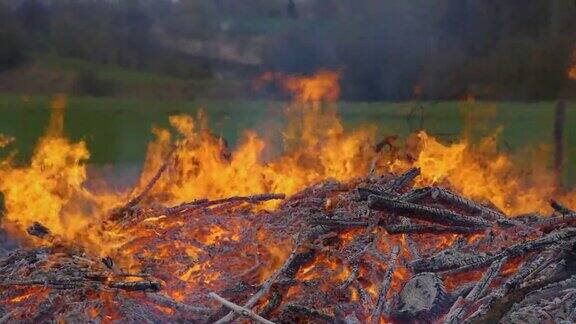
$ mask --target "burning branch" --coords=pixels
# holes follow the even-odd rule
[[[380,317],[386,301],[386,295],[390,287],[391,282],[393,274],[395,270],[396,261],[398,257],[400,250],[400,246],[395,246],[392,250],[390,255],[390,259],[388,263],[386,272],[381,287],[378,297],[376,306],[372,314],[372,324],[376,324],[380,322]]]
[[[387,183],[384,189],[385,192],[396,192],[406,186],[410,183],[417,177],[421,174],[420,168],[412,168],[403,174],[395,178],[391,182]]]
[[[129,201],[123,206],[112,211],[110,218],[115,221],[125,218],[127,213],[128,213],[139,204],[147,196],[150,191],[155,185],[162,175],[168,168],[169,165],[172,160],[172,157],[176,149],[177,148],[173,148],[168,154],[164,161],[164,162],[147,184],[144,188],[141,193],[137,195]]]
[[[182,204],[172,207],[165,208],[164,214],[171,216],[190,212],[206,208],[220,205],[242,203],[258,204],[264,202],[271,200],[282,200],[286,198],[285,194],[279,194],[271,193],[269,194],[262,194],[243,197],[244,196],[238,196],[221,199],[214,200],[202,199],[187,203]]]
[[[298,260],[298,249],[300,248],[302,237],[303,236],[299,234],[294,247],[290,255],[285,262],[282,267],[273,273],[264,283],[261,287],[242,307],[246,309],[251,309],[270,289],[273,284],[281,274],[290,270],[294,266],[293,263]],[[229,312],[226,316],[215,322],[215,324],[221,324],[231,322],[234,318],[234,312]]]
[[[494,261],[479,281],[465,298],[460,297],[451,308],[445,318],[444,323],[449,324],[456,324],[461,323],[467,311],[468,307],[482,297],[486,291],[486,290],[492,281],[498,274],[503,265],[507,261],[508,257],[504,257],[495,261]]]

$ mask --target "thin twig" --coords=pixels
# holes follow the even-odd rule
[[[137,205],[142,201],[157,182],[168,167],[172,159],[173,153],[176,151],[174,147],[168,154],[163,163],[154,176],[150,180],[140,194],[136,196],[127,203],[125,208],[129,208],[133,207]]]
[[[181,312],[187,313],[200,314],[210,314],[211,309],[204,307],[193,306],[182,303],[175,300],[169,297],[155,293],[146,293],[147,298],[154,302],[163,306],[175,309]]]
[[[156,173],[145,186],[141,193],[136,196],[130,200],[124,205],[120,207],[113,210],[110,217],[113,220],[120,220],[124,218],[126,214],[128,214],[130,210],[137,206],[148,194],[155,185],[165,171],[168,167],[170,162],[171,162],[173,153],[176,151],[174,147],[168,154],[163,163]]]
[[[234,312],[238,314],[243,316],[248,317],[259,323],[266,324],[274,324],[274,322],[268,320],[251,311],[251,310],[240,306],[227,300],[212,291],[209,295],[212,298],[216,300],[226,307],[230,309]]]

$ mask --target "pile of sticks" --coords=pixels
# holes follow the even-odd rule
[[[130,237],[114,255],[101,257],[64,244],[15,251],[0,261],[0,323],[15,320],[66,320],[70,321],[123,320],[157,323],[171,321],[215,322],[252,321],[263,323],[323,322],[354,323],[364,322],[379,323],[382,319],[401,322],[441,321],[447,323],[471,323],[504,320],[512,322],[576,321],[576,265],[573,253],[576,242],[576,213],[557,202],[550,202],[555,214],[547,217],[536,214],[512,218],[487,203],[478,203],[442,187],[412,188],[419,169],[412,169],[401,175],[368,176],[345,183],[328,181],[311,186],[290,197],[278,193],[213,200],[203,199],[172,206],[161,206],[148,192],[153,184],[126,205],[112,212],[107,226]],[[50,235],[50,229],[35,223],[27,232],[42,239]],[[272,211],[256,206],[273,200],[282,200]]]

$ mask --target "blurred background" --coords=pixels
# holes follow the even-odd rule
[[[290,73],[310,73],[322,68],[340,69],[343,74],[343,99],[357,101],[406,100],[413,99],[416,86],[424,99],[460,99],[471,93],[479,99],[504,100],[545,100],[576,96],[576,86],[567,82],[566,70],[573,63],[571,55],[576,39],[576,2],[567,0],[523,0],[499,1],[491,0],[389,1],[367,0],[141,0],[0,0],[0,90],[33,94],[62,91],[91,96],[137,97],[160,99],[194,99],[200,97],[233,98],[253,98],[250,83],[259,72],[275,70]]]
[[[88,140],[93,164],[133,164],[142,162],[153,124],[166,124],[167,116],[176,113],[193,113],[200,107],[205,108],[214,131],[233,144],[244,129],[265,130],[265,121],[281,119],[280,110],[288,98],[273,84],[255,87],[255,82],[268,70],[290,74],[310,74],[322,68],[341,72],[342,97],[341,112],[348,128],[369,122],[378,124],[383,136],[394,133],[404,135],[422,128],[449,141],[460,138],[466,128],[484,136],[501,127],[502,149],[519,152],[527,147],[542,147],[539,155],[550,156],[558,101],[565,100],[564,123],[568,127],[561,135],[566,183],[574,183],[576,175],[576,133],[568,126],[576,123],[572,100],[576,95],[576,0],[414,0],[410,1],[348,0],[0,0],[0,132],[16,138],[15,145],[23,161],[29,157],[49,118],[49,103],[55,94],[66,94],[69,108],[66,119],[66,129],[71,138]]]

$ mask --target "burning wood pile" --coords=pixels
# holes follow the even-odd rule
[[[16,321],[33,322],[59,321],[80,322],[180,322],[217,323],[254,321],[263,323],[326,322],[352,323],[367,322],[509,322],[576,321],[576,269],[573,252],[576,241],[576,212],[553,200],[550,205],[555,212],[550,217],[546,200],[555,197],[571,205],[576,204],[576,194],[559,191],[545,172],[532,172],[538,178],[527,177],[510,158],[497,152],[493,136],[482,141],[475,150],[466,141],[445,145],[423,132],[407,138],[403,147],[394,143],[395,136],[378,143],[375,128],[346,131],[333,105],[340,91],[337,73],[324,72],[312,77],[274,76],[296,99],[284,112],[289,122],[283,130],[283,151],[275,155],[265,150],[267,141],[250,131],[232,152],[223,140],[211,134],[204,117],[170,116],[172,130],[155,129],[156,140],[150,144],[140,180],[133,191],[91,188],[85,162],[90,156],[85,142],[73,143],[63,135],[65,97],[56,98],[48,130],[39,141],[29,165],[19,165],[10,158],[0,161],[0,189],[4,202],[0,227],[0,323]]]
[[[414,168],[403,174],[371,175],[346,182],[326,181],[308,187],[288,198],[279,193],[213,200],[204,199],[168,207],[160,205],[146,195],[158,177],[141,194],[111,215],[105,227],[131,233],[133,239],[118,248],[123,258],[97,257],[59,239],[44,224],[36,223],[28,228],[28,234],[45,242],[43,247],[15,251],[0,261],[0,323],[21,320],[32,322],[58,320],[77,322],[101,321],[172,322],[182,321],[227,323],[232,321],[270,323],[317,322],[338,323],[424,322],[467,323],[503,321],[516,323],[576,320],[576,265],[573,253],[576,242],[576,213],[556,202],[551,202],[556,214],[549,217],[533,214],[512,218],[490,205],[477,203],[442,187],[413,188],[413,184],[421,170]],[[261,206],[271,200],[282,200],[278,207],[270,211]],[[138,272],[125,271],[137,268]]]

